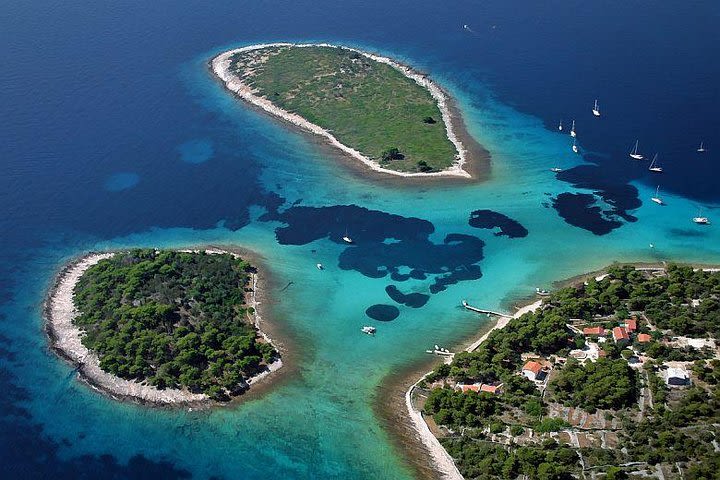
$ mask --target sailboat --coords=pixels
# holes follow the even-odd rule
[[[576,136],[575,125],[575,121],[573,119],[572,123],[571,132],[570,130],[570,134],[574,139]]]
[[[648,169],[650,171],[658,173],[662,173],[663,171],[662,167],[656,165],[656,162],[658,154],[656,153],[654,156],[652,161]]]
[[[696,151],[700,153],[702,153],[706,151],[706,149],[704,147],[704,142],[701,141],[701,143],[699,147],[698,147]]]
[[[561,120],[558,127],[558,130],[561,131],[563,130],[562,120]]]
[[[563,169],[558,167],[554,167],[550,169],[550,170],[555,173],[559,173],[563,171]]]
[[[644,156],[643,155],[638,153],[638,150],[639,140],[636,140],[635,146],[629,155],[630,157],[636,160],[643,160]]]
[[[659,186],[657,186],[655,196],[651,197],[651,200],[656,203],[660,205],[663,205],[663,201],[661,197],[659,195]]]
[[[700,209],[697,216],[692,219],[693,222],[697,224],[707,225],[710,223],[708,218],[703,216],[702,215],[702,210]]]
[[[598,101],[596,98],[592,112],[594,116],[598,117],[600,116],[600,112],[598,102]]]
[[[352,238],[348,236],[347,228],[345,234],[342,238],[343,241],[347,243],[352,244],[353,242]]]
[[[577,154],[579,150],[578,149],[575,138],[573,141],[572,150],[573,152]]]

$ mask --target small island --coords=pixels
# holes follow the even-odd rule
[[[227,401],[245,391],[251,384],[282,365],[279,355],[267,336],[259,330],[256,308],[257,273],[255,268],[236,254],[219,250],[189,251],[139,249],[126,252],[91,254],[68,266],[61,274],[46,303],[47,328],[53,348],[76,365],[82,378],[93,386],[114,396],[156,404],[196,404]]]
[[[456,113],[451,112],[448,95],[426,76],[391,59],[347,47],[322,44],[299,44],[276,43],[243,47],[222,53],[211,61],[212,70],[225,84],[228,89],[247,102],[306,131],[322,137],[332,145],[376,171],[405,176],[447,176],[470,177],[463,167],[467,160],[467,147],[459,140],[459,130],[464,129]]]
[[[679,265],[658,268],[613,267],[554,292],[525,311],[509,319],[416,383],[407,394],[409,413],[441,472],[448,478],[549,479],[590,478],[671,478],[702,479],[715,478],[720,467],[716,437],[720,432],[720,353],[716,340],[720,334],[720,271]]]

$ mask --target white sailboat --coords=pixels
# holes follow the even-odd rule
[[[598,101],[596,98],[592,112],[594,116],[598,117],[600,116],[600,112],[598,102]]]
[[[663,201],[661,197],[659,195],[659,186],[657,186],[655,196],[651,197],[651,200],[656,203],[660,205],[663,205]]]
[[[658,166],[656,163],[658,154],[656,153],[654,156],[652,161],[648,169],[650,171],[658,173],[662,173],[663,171],[662,167]]]
[[[352,238],[348,236],[347,228],[345,234],[342,238],[343,241],[349,244],[352,244],[353,242]]]
[[[700,153],[702,153],[706,151],[705,147],[704,146],[704,142],[701,141],[701,143],[699,147],[698,147],[696,151]]]
[[[577,154],[579,152],[578,147],[576,143],[576,141],[575,139],[573,140],[572,151]]]
[[[575,126],[575,122],[573,119],[570,133],[571,137],[575,138],[576,136]]]
[[[558,126],[558,130],[561,131],[563,130],[562,120],[561,120]]]
[[[702,216],[702,209],[700,209],[697,216],[692,219],[694,223],[703,225],[707,225],[710,223],[708,217],[706,217]]]
[[[554,167],[550,169],[550,170],[555,173],[559,173],[563,171],[563,169],[558,167]]]
[[[636,160],[643,160],[644,156],[643,155],[638,153],[638,150],[639,140],[636,140],[635,146],[629,155],[630,157]]]

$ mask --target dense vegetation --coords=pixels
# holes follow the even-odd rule
[[[311,122],[331,131],[339,141],[376,160],[389,169],[409,172],[442,170],[452,165],[457,151],[447,137],[444,122],[436,101],[427,90],[391,66],[370,59],[356,52],[336,47],[270,47],[233,55],[231,68],[260,94],[285,110],[296,113]],[[255,60],[264,57],[262,62]]]
[[[666,275],[654,275],[626,266],[611,267],[603,280],[589,279],[585,284],[560,289],[547,298],[539,311],[511,320],[504,329],[494,331],[476,351],[457,353],[451,364],[438,367],[420,386],[432,384],[423,409],[438,424],[447,428],[447,436],[441,440],[466,478],[566,478],[592,466],[608,478],[627,478],[627,471],[611,466],[643,461],[651,469],[661,463],[670,470],[682,467],[685,479],[718,478],[718,455],[711,443],[720,432],[720,359],[707,360],[715,355],[714,350],[675,346],[669,340],[675,335],[716,337],[720,327],[720,273],[696,271],[686,266],[668,265]],[[639,332],[651,333],[650,341],[639,343],[636,336],[633,349],[651,357],[639,370],[630,367],[627,359],[636,353],[610,339],[602,346],[604,357],[582,363],[568,356],[571,349],[584,347],[586,340],[567,324],[603,325],[607,330],[623,322],[632,312],[640,317]],[[542,433],[564,430],[583,431],[555,414],[569,407],[616,422],[611,430],[617,435],[617,449],[562,446]],[[519,374],[527,352],[548,359],[569,357],[557,362],[544,391]],[[661,376],[662,363],[669,360],[690,362],[695,386],[669,390]],[[452,387],[456,384],[503,384],[502,394],[463,392]],[[646,398],[644,414],[637,408],[642,387],[653,402],[651,407]],[[659,329],[650,332],[645,317]],[[530,428],[537,437],[526,436]]]
[[[566,365],[559,371],[552,384],[554,393],[557,399],[570,405],[582,408],[593,414],[597,409],[614,409],[633,406],[637,399],[637,386],[636,375],[624,359],[615,359],[601,358],[597,361],[581,365],[576,359],[569,359]]]
[[[84,331],[83,344],[99,355],[101,369],[123,378],[147,382],[160,388],[184,387],[194,392],[203,392],[216,399],[223,399],[243,391],[248,377],[258,372],[278,354],[271,345],[258,340],[256,329],[248,319],[244,296],[252,267],[246,262],[229,254],[190,253],[173,251],[135,250],[128,253],[119,253],[91,267],[83,274],[75,288],[74,300],[79,314],[73,322]]]

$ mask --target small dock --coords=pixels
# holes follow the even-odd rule
[[[510,318],[513,316],[508,314],[486,309],[482,309],[477,307],[471,306],[467,301],[463,300],[462,304],[465,309],[478,313],[489,315],[499,316],[500,317]]]

